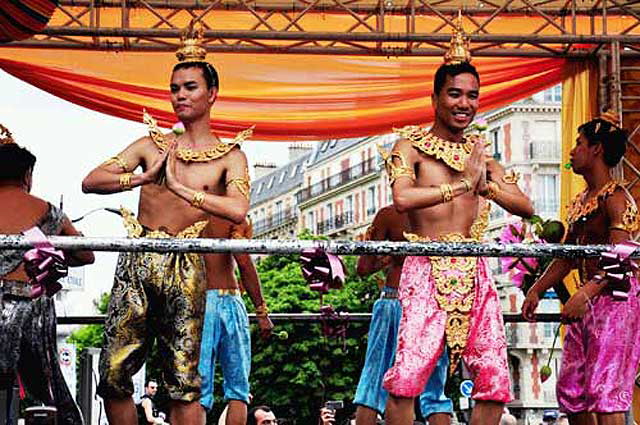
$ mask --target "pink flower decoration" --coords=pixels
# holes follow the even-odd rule
[[[516,287],[522,287],[523,281],[526,275],[535,273],[539,261],[535,258],[501,257],[500,260],[501,269],[503,273],[509,273],[510,279]],[[504,244],[522,243],[527,235],[527,230],[523,222],[516,222],[505,227],[499,237],[499,241]]]
[[[172,126],[172,130],[175,135],[179,135],[184,134],[184,133],[186,130],[184,124],[180,121],[179,121]]]

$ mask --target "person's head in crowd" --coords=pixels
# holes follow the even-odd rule
[[[158,386],[157,382],[153,379],[149,379],[146,383],[145,388],[145,394],[151,397],[155,396],[156,392],[157,394]]]
[[[278,422],[274,413],[269,406],[261,405],[253,408],[248,411],[247,416],[247,425],[277,425]]]
[[[28,192],[31,190],[32,182],[32,172],[37,158],[28,150],[14,143],[0,144],[0,164],[3,164],[0,168],[0,185],[15,185],[23,187]]]

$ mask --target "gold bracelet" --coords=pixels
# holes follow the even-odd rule
[[[120,175],[119,179],[119,183],[123,191],[124,190],[130,190],[132,187],[132,182],[131,182],[133,174],[131,173],[125,173]]]
[[[462,182],[464,184],[465,188],[465,192],[467,192],[471,191],[472,188],[471,184],[467,178],[464,178],[459,181]]]
[[[204,203],[205,197],[205,193],[200,191],[196,191],[198,192],[195,192],[192,199],[190,203],[193,207],[197,208],[201,208]]]
[[[487,185],[487,191],[483,196],[488,200],[494,200],[496,197],[499,190],[500,190],[498,185],[494,182],[488,182]]]
[[[446,183],[442,183],[439,188],[442,196],[442,202],[445,203],[451,201],[453,198],[453,190],[451,185]]]
[[[255,308],[255,311],[256,317],[267,317],[268,313],[269,313],[269,309],[265,302],[263,302],[263,303]]]

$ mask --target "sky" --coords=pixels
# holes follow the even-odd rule
[[[124,206],[135,211],[137,207],[138,190],[109,195],[88,195],[81,192],[81,181],[94,167],[116,154],[133,141],[147,134],[146,125],[113,117],[81,107],[51,95],[0,70],[0,92],[3,100],[0,104],[0,122],[11,131],[16,142],[30,150],[37,158],[34,174],[32,193],[58,206],[63,197],[63,209],[72,220],[95,208]],[[84,267],[84,278],[85,292],[71,291],[58,306],[58,315],[86,315],[94,313],[92,303],[101,293],[110,291],[117,253],[97,252],[95,264]],[[101,211],[90,215],[75,226],[87,236],[124,236],[125,232],[119,217],[107,212]],[[286,164],[288,143],[247,141],[241,147],[247,155],[251,171],[254,162],[270,162],[280,165]]]

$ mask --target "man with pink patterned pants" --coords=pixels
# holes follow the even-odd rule
[[[432,260],[427,257],[410,257],[405,260],[401,281],[399,297],[402,302],[403,315],[400,327],[395,366],[385,375],[385,388],[397,396],[414,397],[422,391],[419,383],[428,380],[444,348],[447,313],[441,309],[433,295],[436,291],[432,271]],[[507,402],[511,400],[509,370],[507,362],[506,343],[502,315],[497,294],[486,259],[477,260],[474,307],[470,315],[470,328],[465,350],[461,356],[474,378],[474,388],[472,396],[475,400],[486,400],[500,402]]]
[[[636,277],[631,277],[623,289],[627,291],[626,297],[615,282],[600,269],[597,257],[577,260],[555,259],[529,291],[522,307],[523,315],[529,320],[535,320],[535,311],[540,298],[549,287],[564,278],[572,268],[577,268],[580,275],[580,289],[567,301],[562,311],[563,322],[567,324],[563,347],[562,364],[557,383],[556,393],[561,410],[568,414],[571,425],[623,425],[631,403],[635,375],[640,359],[640,323],[637,316],[640,312],[639,287]],[[617,115],[607,112],[579,127],[575,146],[571,152],[571,164],[575,173],[584,177],[588,187],[574,199],[568,210],[568,230],[564,243],[577,244],[621,244],[633,238],[640,226],[640,219],[635,202],[624,186],[611,178],[610,169],[618,164],[624,154],[627,141],[626,132],[618,126]]]
[[[472,257],[409,257],[405,260],[400,281],[399,296],[403,310],[399,331],[395,363],[385,376],[383,386],[389,393],[385,420],[388,425],[409,425],[413,423],[413,400],[424,388],[446,343],[450,358],[450,372],[455,369],[461,357],[473,375],[475,387],[473,396],[477,401],[472,414],[471,424],[498,425],[505,403],[511,399],[504,330],[499,302],[486,261]],[[488,204],[482,197],[492,200],[513,214],[527,217],[533,214],[531,203],[518,187],[516,174],[507,174],[502,166],[484,155],[484,141],[463,135],[465,128],[472,122],[478,106],[479,76],[475,68],[464,58],[453,61],[456,49],[436,73],[432,101],[435,111],[435,123],[429,131],[415,125],[397,130],[401,137],[385,160],[392,189],[395,209],[408,214],[412,234],[405,235],[412,241],[434,240],[456,242],[480,240],[488,219]]]

